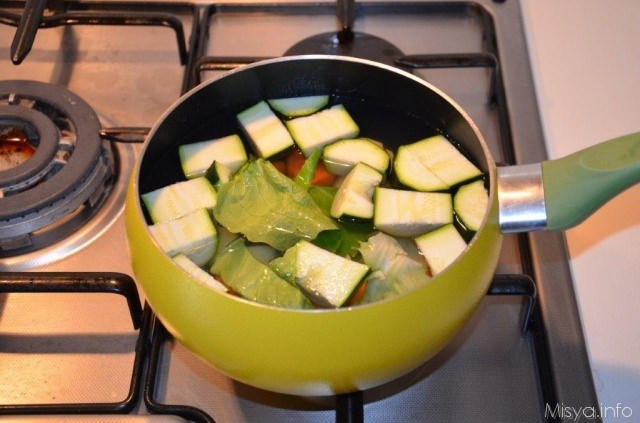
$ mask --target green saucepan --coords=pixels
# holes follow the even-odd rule
[[[640,180],[640,134],[630,135],[598,145],[564,159],[531,165],[497,168],[479,130],[464,110],[439,90],[419,78],[395,68],[365,60],[342,57],[313,55],[284,57],[248,65],[200,85],[183,96],[162,116],[149,135],[130,183],[126,205],[126,227],[135,276],[150,306],[173,336],[196,355],[230,377],[250,385],[272,391],[301,395],[330,395],[368,389],[390,381],[420,366],[441,350],[463,326],[487,292],[497,264],[504,232],[540,229],[558,230],[574,225],[609,198]],[[463,254],[428,284],[402,296],[372,304],[339,309],[291,310],[260,305],[209,289],[192,278],[159,249],[149,233],[139,195],[183,178],[177,156],[178,145],[227,135],[236,129],[235,113],[264,99],[328,93],[339,96],[362,129],[362,135],[377,138],[391,149],[418,138],[433,127],[456,140],[468,155],[486,172],[490,200],[484,221]]]

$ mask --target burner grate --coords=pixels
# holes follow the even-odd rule
[[[118,273],[74,273],[28,272],[26,273],[3,273],[0,277],[0,294],[23,293],[27,294],[46,293],[86,293],[115,294],[122,295],[126,300],[133,327],[139,332],[135,348],[135,353],[129,391],[128,395],[121,401],[97,403],[77,403],[5,404],[0,405],[0,415],[31,414],[126,413],[132,411],[139,401],[139,389],[141,385],[143,368],[146,351],[146,342],[148,335],[148,327],[149,311],[143,312],[135,283],[131,278],[126,275]],[[21,371],[13,372],[15,380],[22,380]],[[27,368],[26,375],[31,376]],[[98,385],[103,381],[95,381]]]

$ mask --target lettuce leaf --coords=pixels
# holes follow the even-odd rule
[[[404,293],[426,284],[431,278],[427,273],[427,269],[420,257],[415,246],[409,242],[402,242],[401,240],[380,232],[375,235],[371,236],[366,243],[362,243],[359,250],[362,255],[363,260],[373,271],[367,279],[367,285],[365,294],[359,303],[365,303],[377,301]]]
[[[283,279],[268,266],[255,258],[246,247],[244,239],[238,238],[225,247],[215,261],[210,270],[212,274],[217,276],[230,288],[244,298],[264,304],[290,308],[312,308],[312,304],[302,291]]]
[[[301,184],[299,185],[305,189],[308,189],[311,185],[321,154],[321,149],[316,149],[305,161],[302,167],[294,179],[296,183]]]
[[[231,181],[221,186],[214,212],[215,220],[232,232],[243,234],[249,241],[269,244],[277,250],[283,251],[297,243],[300,239],[313,240],[321,231],[337,229],[337,225],[320,208],[304,188],[281,173],[267,160],[257,159],[246,164],[235,174]]]

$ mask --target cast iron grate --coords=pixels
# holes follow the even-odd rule
[[[76,414],[81,413],[92,414],[127,413],[133,410],[139,401],[139,394],[147,351],[147,343],[150,312],[143,312],[135,283],[131,277],[120,273],[114,273],[34,272],[0,273],[0,294],[22,293],[98,293],[122,295],[126,300],[134,329],[138,329],[138,336],[135,347],[135,354],[133,360],[133,368],[127,396],[122,401],[98,403],[76,403],[4,404],[0,405],[0,415],[31,414]]]

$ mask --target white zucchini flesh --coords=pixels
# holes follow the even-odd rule
[[[358,162],[362,162],[368,165],[382,173],[386,172],[390,163],[390,157],[387,151],[379,144],[372,140],[365,138],[356,138],[354,139],[345,139],[337,141],[325,146],[323,150],[322,157],[324,164],[328,171],[337,175],[346,175]]]
[[[480,176],[482,174],[481,170],[470,161],[447,139],[441,135],[436,135],[402,147],[404,151],[403,156],[417,162],[450,187]],[[403,164],[397,156],[396,161],[396,172],[403,172]],[[406,176],[411,176],[408,171]]]
[[[149,226],[150,233],[164,252],[169,256],[173,257],[179,254],[184,254],[198,266],[203,266],[208,263],[215,253],[218,243],[217,231],[207,210],[203,209],[199,209],[176,219],[160,222]]]
[[[376,187],[374,195],[374,227],[387,234],[402,237],[412,237],[432,230],[439,227],[453,222],[453,211],[451,194],[445,193],[438,193],[402,190],[382,187]]]
[[[215,206],[217,202],[217,193],[215,189],[204,176],[175,183],[141,195],[142,201],[150,216],[152,221],[156,223],[173,219],[183,216],[198,209],[203,209],[212,210]]]
[[[329,144],[340,139],[356,137],[359,133],[359,128],[346,109],[343,105],[339,104],[307,116],[300,117],[285,121],[286,125],[294,139],[296,144],[305,156],[309,157],[316,149],[320,149]]]
[[[272,109],[287,117],[298,117],[312,114],[327,106],[329,99],[329,95],[313,95],[309,96],[305,96],[284,98],[272,99],[266,100]]]
[[[374,189],[383,181],[383,175],[375,169],[364,163],[358,163],[353,168],[346,176],[340,185],[332,203],[330,211],[331,216],[335,218],[351,217],[361,219],[372,219],[374,211],[373,197]]]
[[[216,291],[224,293],[229,292],[225,285],[216,279],[208,272],[197,265],[189,258],[183,254],[179,254],[172,258],[175,263],[198,281],[210,288]]]
[[[350,260],[316,246],[307,241],[301,240],[292,248],[296,248],[296,259],[295,282],[308,296],[313,302],[321,306],[332,307],[340,307],[347,301],[369,272],[370,268],[364,264]]]
[[[237,118],[243,129],[250,140],[258,156],[262,158],[268,158],[289,148],[294,145],[293,139],[284,124],[271,109],[266,101],[261,101],[238,114]]]
[[[421,155],[417,154],[413,144],[400,146],[397,151],[394,162],[394,169],[396,177],[400,183],[410,188],[421,191],[441,191],[449,189],[449,185],[441,179],[426,166],[422,159]]]
[[[424,257],[430,269],[433,276],[441,272],[463,253],[467,246],[464,240],[452,223],[448,224],[425,234],[418,236],[415,240],[417,246]]]
[[[460,187],[453,198],[454,210],[463,225],[469,230],[474,231],[478,230],[487,211],[489,200],[487,191],[482,180],[477,180]]]
[[[203,176],[214,161],[222,164],[230,169],[233,173],[240,168],[247,160],[247,154],[241,139],[237,134],[234,134],[220,138],[181,145],[178,150],[179,157],[183,172],[187,178],[192,178]]]

